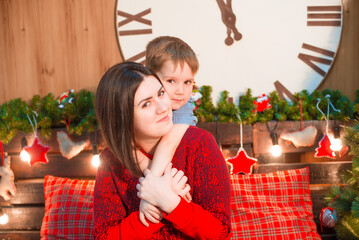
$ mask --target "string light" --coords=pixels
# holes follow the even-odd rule
[[[93,166],[97,168],[100,164],[99,153],[98,148],[96,143],[94,143],[93,146],[93,156],[91,162]]]
[[[276,129],[278,125],[278,122],[275,122],[275,124],[273,128],[271,129],[269,126],[268,122],[266,122],[266,126],[268,131],[270,132],[270,136],[272,140],[272,145],[270,151],[273,157],[279,157],[282,153],[282,149],[280,145],[278,143],[278,135],[274,132]]]
[[[29,154],[24,149],[28,144],[26,139],[24,136],[21,140],[21,144],[22,150],[20,154],[20,158],[21,160],[26,162],[30,162],[31,158]]]
[[[272,133],[271,135],[272,143],[273,144],[270,151],[271,151],[272,156],[277,157],[279,157],[282,153],[282,149],[280,145],[278,143],[278,138],[276,133]]]
[[[0,207],[0,224],[3,225],[7,224],[9,220],[9,218],[7,214],[3,212],[3,211]]]
[[[342,142],[340,138],[340,130],[338,126],[337,125],[334,129],[334,136],[332,136],[330,137],[331,147],[330,145],[331,150],[336,151],[340,151],[342,148],[343,147]]]

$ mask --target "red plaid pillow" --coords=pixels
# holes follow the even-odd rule
[[[291,239],[321,239],[317,232],[316,225],[313,219],[312,206],[309,187],[309,172],[308,168],[294,170],[280,171],[273,173],[246,175],[231,175],[231,182],[232,186],[231,195],[231,217],[233,234],[232,239]]]
[[[93,217],[93,195],[95,180],[74,180],[46,175],[44,184],[45,206],[45,216],[44,216],[41,228],[41,239],[92,239]]]

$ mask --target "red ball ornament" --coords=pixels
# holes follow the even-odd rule
[[[30,165],[31,166],[37,162],[46,163],[48,163],[48,159],[46,155],[46,154],[50,148],[51,147],[41,145],[41,144],[36,136],[33,143],[31,147],[25,147],[24,149],[31,157],[31,159],[29,163]]]
[[[239,172],[250,174],[252,166],[257,163],[257,159],[250,157],[249,157],[243,148],[240,148],[236,156],[231,158],[228,158],[227,161],[228,162],[232,164],[233,168],[232,173],[234,174],[241,173]]]
[[[315,149],[316,152],[314,156],[317,157],[328,157],[334,159],[335,159],[336,156],[333,150],[331,150],[330,145],[331,147],[331,143],[329,138],[328,135],[324,135],[324,137],[320,140],[319,145],[319,147]]]
[[[328,207],[324,208],[321,211],[319,219],[320,220],[321,228],[323,226],[327,228],[333,228],[336,224],[338,221],[339,216],[338,215],[337,211],[332,208]],[[323,229],[321,229],[322,230],[323,232]]]

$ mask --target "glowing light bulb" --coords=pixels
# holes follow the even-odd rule
[[[23,149],[20,154],[20,159],[25,162],[30,162],[31,158],[29,154]]]
[[[331,140],[330,138],[331,146],[330,144],[330,149],[334,151],[340,151],[342,148],[343,147],[342,142],[340,138],[332,138]]]
[[[271,150],[271,152],[272,156],[277,157],[281,155],[282,153],[282,148],[278,145],[272,145]]]
[[[9,218],[7,214],[3,213],[1,217],[0,218],[0,224],[3,225],[7,224],[9,220]]]
[[[99,156],[98,154],[94,155],[93,156],[91,162],[91,164],[94,166],[92,167],[96,167],[96,168],[100,165],[100,161]]]

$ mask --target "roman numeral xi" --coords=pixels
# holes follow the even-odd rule
[[[118,22],[118,29],[123,29],[123,27],[132,22],[137,22],[145,25],[150,26],[150,27],[139,29],[133,29],[119,30],[119,36],[131,36],[135,35],[152,34],[152,21],[144,18],[144,16],[149,15],[147,14],[151,13],[151,9],[149,8],[137,14],[132,14],[128,13],[118,10],[117,13],[120,16],[126,18],[120,22]],[[143,51],[138,54],[127,59],[127,61],[137,61],[145,57],[145,51]],[[144,64],[144,60],[140,62],[140,63]]]

